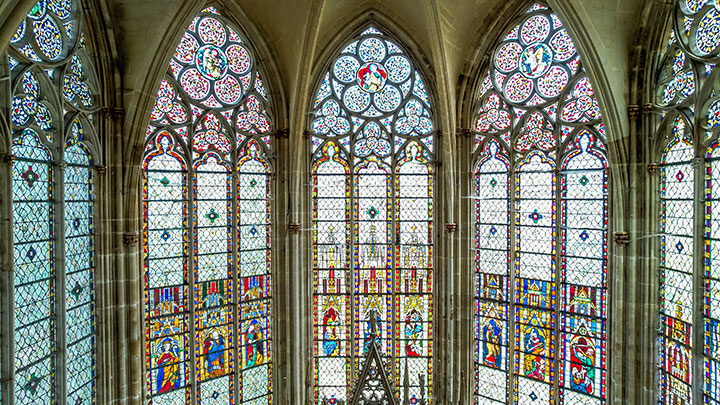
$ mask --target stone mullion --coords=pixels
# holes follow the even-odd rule
[[[230,302],[230,313],[233,314],[232,323],[232,328],[233,338],[231,343],[233,346],[233,357],[230,361],[233,365],[233,396],[235,403],[239,403],[240,395],[241,369],[240,352],[239,348],[240,342],[240,306],[241,298],[239,294],[240,290],[239,277],[240,268],[239,263],[239,237],[240,227],[239,204],[239,175],[237,164],[239,160],[239,155],[231,164],[231,210],[229,214],[231,215],[231,259],[232,279],[231,293],[233,298]]]
[[[693,286],[692,336],[691,385],[692,389],[691,396],[693,403],[698,405],[703,404],[703,396],[705,381],[704,358],[704,342],[705,336],[704,332],[705,272],[705,189],[706,163],[704,157],[696,157],[704,154],[704,150],[701,146],[703,141],[698,134],[695,141],[696,147],[696,155],[692,163],[694,179],[693,230],[693,258]]]
[[[57,131],[55,135],[59,138],[56,142],[60,145],[52,166],[53,178],[53,218],[55,235],[54,236],[54,276],[55,280],[54,301],[55,335],[55,403],[66,403],[66,388],[67,375],[66,362],[67,354],[66,327],[67,319],[65,293],[66,293],[65,266],[65,206],[64,202],[65,170],[67,166],[64,161],[63,131]]]
[[[516,324],[515,320],[516,306],[516,258],[518,254],[516,245],[517,231],[519,224],[519,213],[517,203],[518,196],[516,192],[517,177],[515,164],[518,159],[517,153],[510,146],[509,151],[508,190],[509,205],[508,226],[509,237],[508,242],[508,257],[510,261],[508,269],[507,296],[507,303],[508,307],[506,313],[508,329],[507,334],[507,346],[506,365],[508,378],[507,381],[507,396],[509,405],[515,405],[515,398],[514,394],[516,385],[514,372],[516,359]],[[514,133],[510,140],[515,138]]]
[[[554,378],[551,384],[553,392],[554,400],[553,404],[560,404],[559,398],[561,386],[559,383],[560,378],[558,373],[561,367],[560,351],[560,347],[563,343],[560,338],[563,329],[560,326],[563,315],[560,308],[561,304],[558,296],[563,288],[563,256],[561,252],[561,243],[563,243],[563,232],[564,224],[563,217],[565,214],[563,207],[562,186],[565,173],[561,169],[562,155],[558,149],[557,153],[554,172],[554,193],[555,205],[553,214],[555,217],[555,224],[554,229],[556,234],[555,239],[554,254],[555,265],[554,272],[555,294],[555,308],[552,310],[555,316],[554,327],[554,358],[552,359],[554,366]]]
[[[459,377],[459,381],[455,387],[457,394],[452,399],[460,403],[474,403],[474,371],[475,353],[474,349],[476,320],[474,319],[475,291],[477,287],[475,279],[474,250],[473,242],[476,231],[475,226],[476,216],[472,214],[478,200],[458,198],[455,205],[458,213],[455,221],[458,225],[457,238],[457,243],[451,254],[456,257],[456,264],[459,274],[457,288],[456,315],[456,335],[459,341],[460,351],[454,353],[455,360],[454,375]],[[455,177],[458,183],[458,196],[474,196],[473,184],[477,181],[473,169],[473,156],[468,153],[457,153],[456,158],[457,164]],[[472,142],[474,135],[469,132],[468,136],[459,137],[456,150],[461,151],[472,150]]]
[[[14,291],[13,244],[12,197],[12,167],[14,159],[11,153],[11,142],[12,134],[9,116],[9,102],[11,98],[11,84],[9,66],[4,62],[0,67],[0,111],[6,119],[0,123],[0,138],[3,142],[0,146],[0,151],[4,152],[0,166],[0,234],[2,242],[0,242],[0,397],[3,404],[8,405],[14,405],[13,391],[14,377],[14,317]],[[0,57],[7,61],[7,53],[0,53]]]
[[[186,218],[187,224],[186,229],[188,234],[187,241],[187,278],[186,283],[188,290],[186,297],[188,297],[188,305],[190,302],[193,304],[188,306],[188,321],[187,334],[188,356],[189,380],[186,389],[190,389],[190,404],[198,404],[197,393],[199,385],[196,367],[197,362],[195,337],[196,329],[195,314],[197,310],[196,306],[198,302],[195,291],[195,272],[197,271],[195,261],[195,245],[197,237],[197,231],[195,223],[196,211],[194,191],[196,180],[192,159],[189,157],[188,169],[186,174],[187,178],[186,183],[187,184],[186,191],[187,208]]]

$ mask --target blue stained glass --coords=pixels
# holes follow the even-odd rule
[[[40,48],[49,59],[56,59],[60,57],[63,45],[61,37],[60,29],[55,21],[51,17],[46,17],[37,22],[34,22],[33,30],[35,34],[35,38],[36,42]]]

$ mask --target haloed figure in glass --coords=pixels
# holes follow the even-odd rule
[[[157,348],[159,355],[157,363],[158,369],[157,380],[157,392],[160,393],[167,392],[180,386],[179,385],[180,377],[178,360],[179,362],[178,346],[177,341],[171,338],[164,338]]]
[[[526,353],[528,353],[525,358],[525,367],[527,377],[544,380],[545,368],[545,364],[544,360],[541,356],[545,348],[546,341],[541,331],[535,327],[531,327],[525,336],[524,348]]]
[[[483,348],[484,364],[492,367],[499,368],[501,364],[500,347],[500,343],[502,331],[502,327],[496,319],[492,318],[487,318],[487,319],[483,326],[483,334],[485,338],[483,342]]]
[[[247,343],[247,360],[246,367],[252,367],[259,364],[262,364],[264,354],[262,338],[263,339],[262,327],[257,321],[253,321],[246,335]]]
[[[417,357],[422,356],[422,344],[419,340],[423,331],[423,323],[422,316],[416,308],[412,308],[407,314],[405,322],[405,336],[407,340],[406,347],[406,352],[409,357]]]
[[[206,369],[210,378],[225,374],[225,361],[224,357],[225,343],[222,336],[216,328],[209,333],[204,342],[204,352],[206,356]]]
[[[578,391],[590,394],[594,392],[593,382],[595,378],[595,370],[593,365],[596,350],[593,341],[584,336],[580,335],[575,337],[571,343],[571,358],[572,366],[570,371],[572,375],[571,388]]]

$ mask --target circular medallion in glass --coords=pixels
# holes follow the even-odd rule
[[[525,77],[533,79],[542,76],[550,69],[553,59],[553,53],[551,47],[543,43],[537,43],[529,46],[521,53],[518,63],[518,68]]]
[[[369,93],[375,93],[383,89],[387,80],[388,74],[384,66],[378,63],[370,62],[361,66],[357,73],[357,82],[361,89]]]
[[[217,80],[221,78],[226,74],[228,66],[227,57],[224,51],[220,48],[212,44],[202,46],[198,49],[195,55],[195,63],[198,70],[206,79]]]

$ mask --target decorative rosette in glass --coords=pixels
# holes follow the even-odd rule
[[[557,16],[543,13],[533,13],[526,16],[522,22],[506,36],[494,55],[494,70],[493,79],[505,98],[512,103],[523,103],[529,106],[545,105],[561,94],[578,68],[575,46]]]
[[[37,77],[32,71],[28,70],[23,74],[22,80],[15,85],[18,87],[14,93],[16,95],[12,98],[11,113],[12,124],[17,127],[26,127],[35,124],[44,131],[51,131],[53,124],[53,118],[48,106],[48,102],[41,97],[41,87]]]
[[[570,123],[584,123],[596,121],[601,119],[600,109],[589,78],[585,76],[581,76],[575,83],[565,100],[561,108],[560,116],[560,120]]]
[[[208,113],[205,117],[196,124],[193,148],[198,152],[203,152],[212,147],[226,156],[231,151],[231,144],[227,135],[227,131],[222,125],[222,120],[213,113]]]
[[[181,124],[187,122],[189,117],[187,110],[175,88],[168,80],[162,80],[151,115],[151,120],[155,121],[160,124],[168,125],[175,124]]]
[[[221,22],[219,16],[205,13],[194,19],[182,38],[171,61],[171,71],[188,96],[207,107],[216,108],[234,105],[250,90],[255,78],[254,61],[242,39],[234,29]]]
[[[695,92],[695,76],[689,59],[675,39],[673,35],[662,63],[659,76],[656,97],[656,103],[661,106],[680,105]]]
[[[75,16],[77,12],[75,3],[70,0],[40,0],[33,7],[10,40],[11,44],[17,49],[19,53],[30,61],[37,62],[57,62],[66,58],[73,50],[78,39],[78,26]]]
[[[682,42],[683,48],[691,53],[700,57],[709,58],[717,57],[720,51],[720,5],[716,1],[700,0],[679,0],[679,12],[676,13],[677,22],[677,26],[682,28],[682,35],[678,36]]]
[[[391,143],[395,142],[400,148],[410,136],[424,138],[431,134],[433,127],[429,110],[429,99],[422,79],[403,50],[394,42],[372,27],[361,34],[359,39],[347,45],[331,65],[318,90],[315,103],[315,117],[311,124],[314,134],[324,137],[340,137],[343,144],[351,142],[343,138],[352,132],[354,148],[353,152],[361,156],[372,154],[386,159],[392,151]],[[432,153],[432,141],[426,141],[425,145]],[[315,152],[322,142],[315,142]],[[392,131],[396,135],[393,142],[390,138]]]
[[[87,53],[84,45],[84,41],[81,37],[80,45],[76,53],[72,55],[70,62],[65,68],[63,79],[63,95],[68,102],[78,109],[86,110],[90,110],[97,107],[93,95],[98,92],[94,85],[97,81],[95,74],[92,68],[92,63],[87,62]]]

